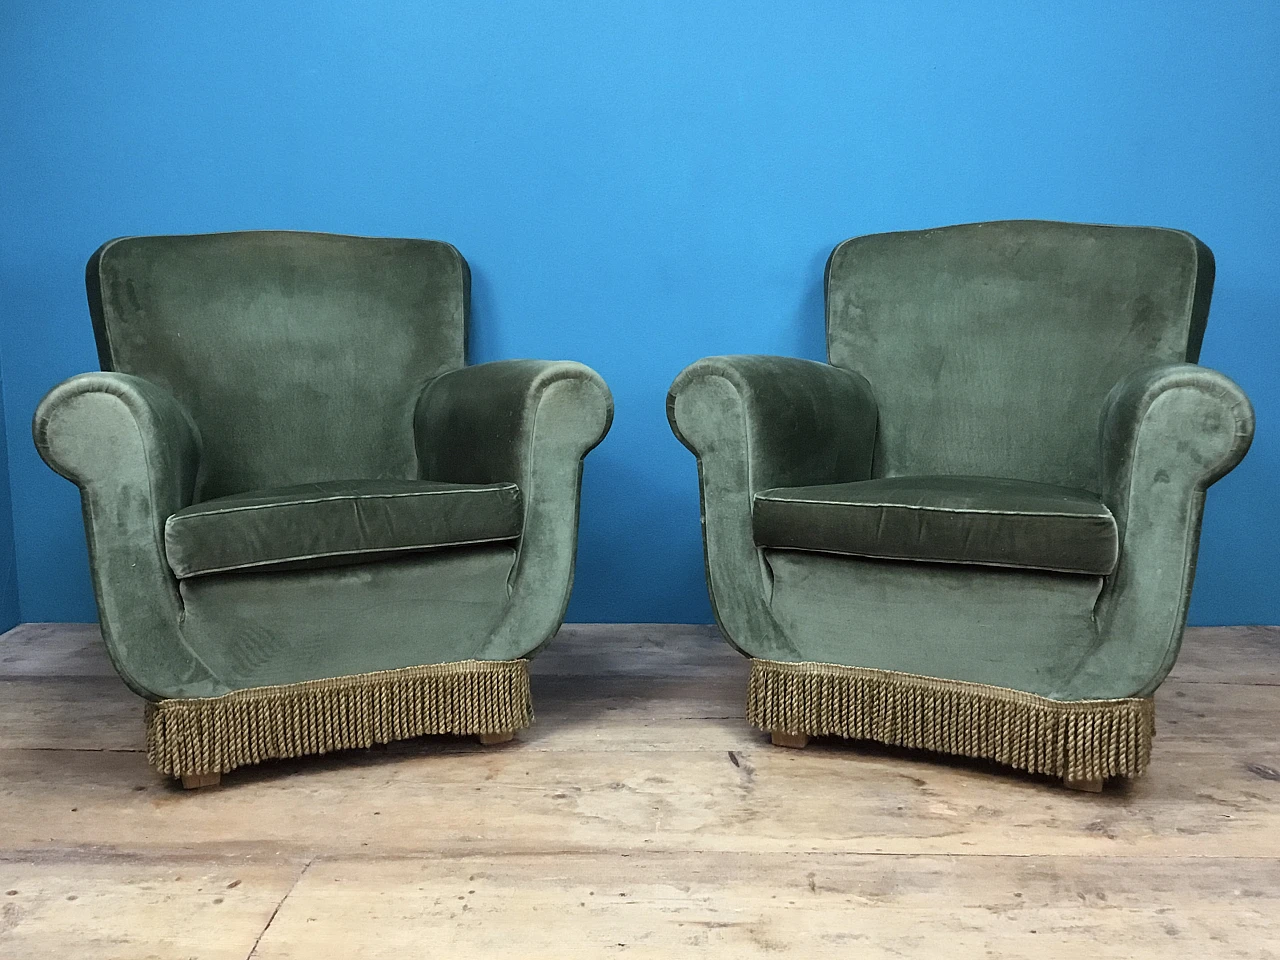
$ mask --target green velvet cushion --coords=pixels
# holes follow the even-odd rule
[[[872,558],[983,565],[1104,576],[1114,571],[1118,555],[1117,525],[1109,509],[1095,496],[1078,490],[1026,481],[980,477],[929,476],[893,478],[764,490],[754,498],[753,529],[756,543],[761,547],[784,548]]]
[[[247,493],[205,501],[174,513],[165,523],[165,550],[170,569],[180,579],[215,573],[288,564],[322,567],[397,553],[516,539],[521,533],[522,516],[520,491],[515,483],[470,484],[388,479],[315,483]]]

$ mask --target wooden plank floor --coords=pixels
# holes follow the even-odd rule
[[[1280,628],[1190,630],[1178,668],[1157,696],[1159,733],[1149,776],[1093,796],[980,764],[830,740],[798,752],[773,747],[742,720],[747,664],[706,628],[644,625],[568,626],[534,666],[538,724],[509,745],[485,748],[466,740],[433,737],[385,748],[237,771],[216,789],[187,793],[149,771],[142,749],[141,705],[112,674],[94,627],[26,624],[0,637],[0,957],[103,958],[542,957],[927,957],[1280,957]]]

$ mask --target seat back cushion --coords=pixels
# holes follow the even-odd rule
[[[193,417],[204,445],[196,501],[253,490],[345,477],[362,478],[417,476],[411,414],[422,385],[431,377],[464,364],[468,277],[465,263],[453,246],[433,241],[366,238],[295,232],[251,232],[187,236],[124,238],[107,243],[91,258],[86,275],[89,299],[102,369],[137,375],[167,388]]]
[[[384,480],[313,483],[204,501],[170,516],[165,527],[165,551],[171,569],[178,579],[218,573],[297,566],[330,566],[425,550],[511,540],[521,535],[522,505],[519,488],[513,483],[477,484]]]
[[[826,283],[828,349],[831,362],[863,374],[873,386],[880,417],[873,472],[878,477],[951,474],[1008,477],[1099,491],[1098,429],[1103,402],[1111,388],[1133,369],[1152,363],[1196,360],[1202,341],[1214,276],[1213,256],[1190,234],[1171,230],[1012,220],[861,237],[838,245],[828,263]]]
[[[753,508],[754,537],[760,546],[873,558],[968,564],[1104,576],[1113,572],[1118,558],[1118,530],[1113,516],[1098,498],[1086,492],[1047,484],[980,477],[934,477],[893,478],[807,487],[767,489],[756,496]]]

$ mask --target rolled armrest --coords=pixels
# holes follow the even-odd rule
[[[166,516],[191,504],[200,460],[200,438],[195,424],[170,393],[143,378],[112,372],[97,372],[72,377],[49,392],[37,408],[33,422],[33,436],[38,451],[50,467],[79,486],[98,484],[114,485],[145,477],[162,528]]]
[[[607,434],[613,415],[612,395],[601,377],[583,364],[567,361],[508,360],[467,367],[441,375],[426,384],[415,411],[415,435],[421,474],[426,479],[460,482],[515,481],[521,488],[524,516],[506,615],[481,655],[485,660],[527,656],[558,631],[568,604],[574,568],[583,459]]]
[[[667,410],[673,432],[698,458],[707,577],[713,612],[728,640],[745,654],[776,659],[793,659],[799,654],[769,610],[772,585],[768,565],[753,541],[752,499],[761,489],[860,480],[871,476],[878,409],[868,381],[857,373],[824,363],[773,356],[729,356],[707,358],[691,365],[676,378],[669,392]]]
[[[705,358],[689,366],[673,382],[667,401],[668,418],[676,435],[697,457],[728,456],[744,462],[746,487],[739,492],[750,495],[769,487],[806,485],[866,479],[870,474],[877,420],[877,406],[869,382],[856,372],[824,363],[778,356],[726,356]]]
[[[1102,642],[1085,667],[1090,688],[1116,696],[1149,695],[1171,670],[1180,646],[1193,582],[1206,489],[1238,464],[1249,448],[1254,432],[1254,410],[1242,390],[1223,374],[1191,363],[1172,363],[1137,369],[1114,387],[1104,403],[1100,432],[1102,498],[1116,518],[1121,538],[1118,568],[1105,582],[1095,611]],[[1123,655],[1112,655],[1111,647],[1123,650]]]
[[[202,689],[211,674],[181,641],[178,629],[182,610],[177,585],[164,558],[163,531],[166,518],[192,502],[201,456],[200,436],[192,420],[168,391],[142,378],[111,372],[77,375],[54,388],[39,405],[33,421],[33,436],[40,455],[54,470],[80,487],[93,579],[105,641],[117,669],[134,691],[154,699]]]
[[[459,482],[518,482],[523,488],[536,480],[535,445],[551,444],[581,458],[606,436],[613,414],[612,397],[602,378],[587,366],[573,361],[506,360],[465,367],[439,376],[426,384],[415,412],[415,438],[423,478]],[[538,436],[534,428],[545,403],[555,408],[553,434]]]
[[[1254,414],[1250,401],[1238,385],[1217,371],[1189,363],[1152,365],[1133,372],[1113,388],[1104,404],[1101,427],[1101,465],[1105,499],[1123,529],[1135,496],[1155,485],[1170,485],[1179,489],[1202,491],[1234,468],[1246,455],[1254,435]]]

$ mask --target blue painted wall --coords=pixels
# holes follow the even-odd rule
[[[1192,619],[1197,623],[1280,622],[1280,510],[1276,320],[1280,315],[1280,5],[1163,2],[1104,4],[809,2],[339,2],[107,3],[8,0],[0,16],[0,204],[0,315],[22,617],[31,620],[93,618],[76,492],[39,462],[29,442],[29,416],[46,388],[95,364],[81,281],[84,260],[103,239],[122,234],[285,228],[446,238],[473,264],[476,357],[576,357],[599,369],[618,400],[614,432],[588,461],[574,620],[707,621],[694,461],[670,435],[662,408],[668,383],[687,362],[714,352],[762,352],[822,356],[820,276],[826,252],[847,235],[985,219],[1030,217],[1178,226],[1199,234],[1218,254],[1219,282],[1203,360],[1234,375],[1255,400],[1261,425],[1253,454],[1210,496]]]
[[[0,632],[8,630],[20,621],[20,608],[16,566],[16,556],[12,515],[8,460],[0,455]],[[4,384],[0,377],[0,454],[7,449],[4,410]]]

